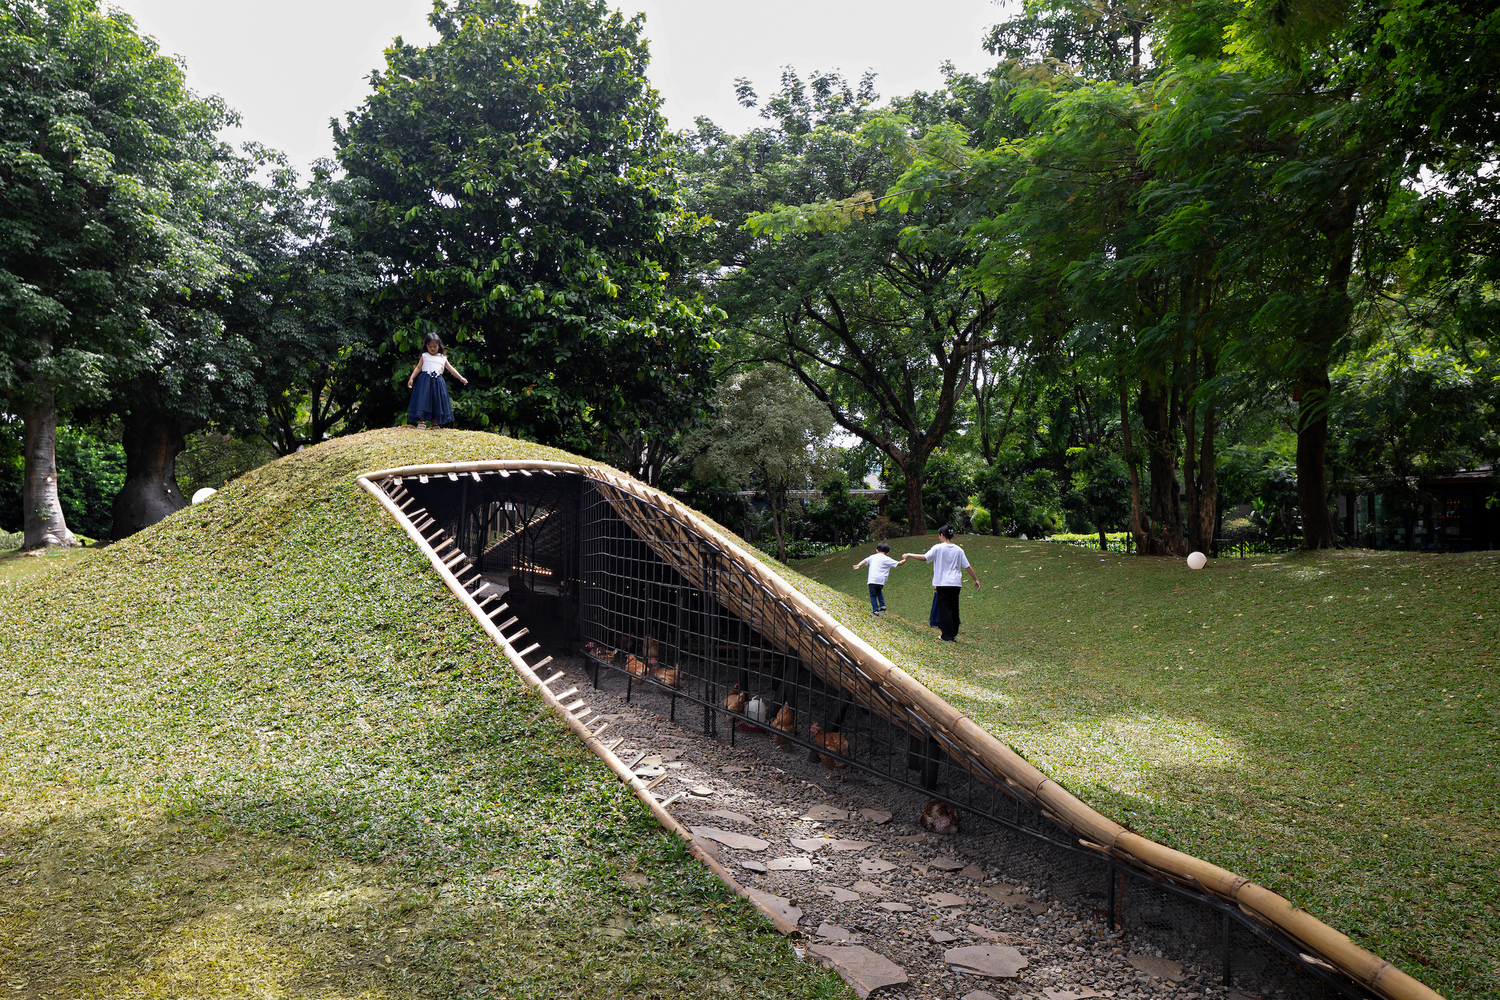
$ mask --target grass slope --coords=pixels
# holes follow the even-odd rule
[[[405,463],[503,457],[569,457],[491,435],[399,431],[340,439],[257,470],[200,504],[118,545],[51,558],[10,557],[0,564],[0,974],[16,996],[123,997],[847,997],[832,975],[794,961],[789,946],[652,823],[647,812],[529,692],[403,534],[352,481],[358,472]]]
[[[1269,885],[1453,999],[1500,996],[1500,897],[1496,877],[1500,843],[1500,681],[1500,560],[1495,553],[1432,555],[1361,551],[1216,562],[1194,574],[1176,560],[1143,559],[1037,542],[969,536],[961,540],[985,587],[964,591],[960,643],[942,645],[926,625],[931,593],[928,567],[913,561],[893,572],[886,620],[869,618],[863,572],[849,569],[865,552],[843,552],[798,564],[808,592],[903,667],[1104,813],[1148,836]],[[933,539],[895,539],[896,549],[919,547]]]

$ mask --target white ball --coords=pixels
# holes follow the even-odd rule
[[[193,494],[191,502],[196,505],[207,500],[218,491],[213,488],[205,487],[200,489]]]
[[[1207,557],[1202,551],[1194,551],[1188,556],[1186,561],[1189,568],[1195,570],[1203,569],[1207,563]]]

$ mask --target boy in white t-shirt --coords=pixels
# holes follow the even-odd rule
[[[891,569],[902,564],[906,559],[897,560],[889,556],[890,548],[889,543],[881,542],[877,544],[877,552],[854,565],[854,569],[869,565],[867,580],[872,611],[872,615],[878,616],[886,611],[886,603],[883,593],[883,586],[887,582]]]

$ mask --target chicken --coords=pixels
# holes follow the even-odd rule
[[[627,672],[637,677],[646,677],[648,670],[646,662],[633,654],[627,654],[625,658],[625,665]]]
[[[959,827],[959,815],[957,809],[947,803],[933,799],[925,806],[919,821],[921,827],[941,835],[955,834]]]
[[[682,683],[680,669],[674,668],[652,667],[651,672],[651,678],[659,683],[672,688],[680,688]]]
[[[725,706],[728,711],[738,714],[745,714],[748,703],[748,694],[739,690],[739,685],[735,684],[725,700]]]
[[[844,757],[849,757],[849,742],[842,734],[835,732],[825,732],[821,723],[815,721],[810,728],[810,734],[815,744],[819,747]],[[837,771],[837,781],[844,781],[844,769],[848,766],[847,762],[821,753],[818,758],[825,768],[829,770],[829,778],[835,777],[833,772]]]
[[[784,703],[776,715],[772,723],[773,728],[789,734],[795,733],[795,714],[790,703]],[[786,748],[793,746],[791,741],[781,736],[776,736],[775,740],[778,746]]]

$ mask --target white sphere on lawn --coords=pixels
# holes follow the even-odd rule
[[[200,489],[193,494],[191,502],[196,505],[205,501],[215,494],[217,490],[209,487],[205,487]]]
[[[1190,569],[1197,570],[1204,568],[1207,563],[1207,557],[1202,551],[1193,551],[1187,558],[1187,564]]]

